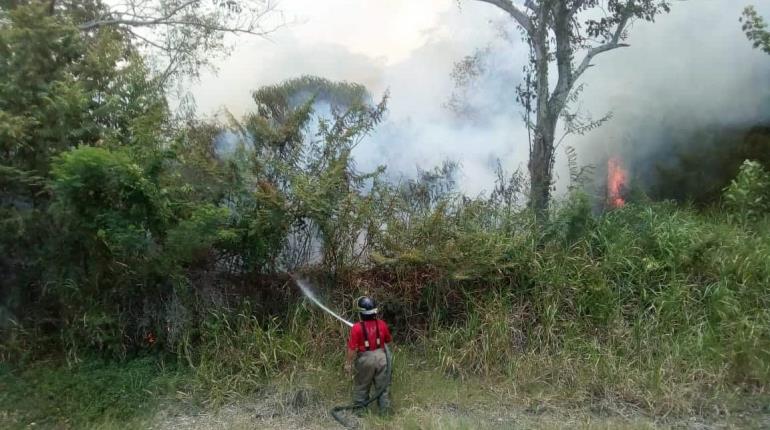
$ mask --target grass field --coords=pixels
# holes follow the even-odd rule
[[[79,428],[112,429],[124,428],[219,429],[340,428],[327,412],[331,407],[348,401],[350,382],[340,369],[331,365],[302,365],[261,383],[263,388],[241,396],[231,396],[224,402],[213,403],[193,371],[146,358],[122,363],[87,361],[71,367],[64,364],[40,363],[25,369],[3,368],[0,374],[0,427],[11,429],[34,428],[71,429]],[[403,352],[397,356],[392,391],[396,410],[394,416],[383,418],[372,412],[360,420],[349,418],[371,429],[500,429],[523,428],[643,429],[674,428],[690,429],[767,428],[770,424],[770,400],[761,393],[722,393],[716,398],[703,397],[698,408],[693,407],[690,411],[651,409],[626,401],[612,393],[578,396],[574,390],[530,380],[525,384],[522,377],[450,377],[420,361],[413,352]]]

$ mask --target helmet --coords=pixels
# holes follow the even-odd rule
[[[375,315],[378,311],[376,301],[372,298],[365,296],[363,296],[358,298],[356,302],[358,310],[361,315]]]

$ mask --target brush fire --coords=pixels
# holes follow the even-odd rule
[[[618,157],[610,157],[607,163],[607,205],[611,208],[619,208],[624,206],[626,202],[624,195],[626,190],[627,182],[627,173],[623,166],[622,160]]]

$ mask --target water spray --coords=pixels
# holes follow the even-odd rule
[[[316,298],[314,293],[309,287],[306,282],[293,276],[292,277],[304,295],[319,307],[349,327],[353,328],[353,323],[346,320],[336,313],[324,305],[321,301]]]

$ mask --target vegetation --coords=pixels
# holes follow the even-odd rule
[[[770,54],[770,32],[767,28],[767,24],[764,19],[756,10],[753,6],[747,6],[744,11],[741,21],[743,24],[742,28],[749,40],[753,42],[753,47],[760,49],[769,54]]]
[[[0,370],[0,385],[2,392],[0,399],[4,415],[0,420],[6,428],[22,428],[28,425],[47,427],[83,427],[89,424],[126,421],[153,409],[158,398],[172,397],[176,388],[182,386],[185,370],[159,368],[155,359],[147,357],[124,363],[109,363],[97,360],[73,367],[52,366],[41,363],[23,370],[4,368]]]
[[[339,381],[344,327],[302,301],[287,272],[303,272],[329,301],[343,307],[364,291],[378,296],[398,342],[396,389],[418,390],[407,371],[450,389],[493,381],[513,389],[499,399],[525,404],[603,405],[605,411],[622,406],[661,416],[674,416],[721,408],[752,408],[751,398],[766,393],[770,380],[770,174],[760,162],[746,161],[722,187],[720,199],[700,208],[636,195],[622,208],[598,213],[584,188],[589,171],[575,167],[569,196],[553,205],[545,222],[524,201],[528,185],[519,174],[500,173],[492,193],[469,199],[456,189],[457,164],[447,163],[399,184],[386,181],[382,169],[358,171],[350,152],[382,121],[388,98],[373,99],[361,85],[305,76],[254,91],[255,108],[243,117],[222,121],[174,118],[162,90],[127,34],[107,25],[85,33],[68,17],[33,3],[4,7],[0,19],[0,283],[0,424],[21,427],[33,422],[52,427],[104,426],[155,411],[156,399],[213,406],[266,394],[278,380],[292,384],[306,380],[333,399],[341,399],[345,381]],[[404,426],[420,426],[407,415],[395,418]]]
[[[525,69],[525,83],[518,88],[517,100],[524,106],[526,126],[532,131],[529,146],[530,205],[540,220],[547,215],[553,179],[553,167],[556,148],[561,139],[557,134],[557,125],[561,121],[564,126],[564,134],[583,134],[599,126],[609,119],[608,115],[596,121],[577,111],[570,111],[570,105],[575,104],[584,87],[578,83],[581,77],[593,64],[595,57],[609,51],[629,46],[625,41],[632,23],[637,20],[654,21],[655,17],[670,10],[670,2],[666,0],[614,0],[605,3],[597,0],[565,0],[561,1],[533,0],[518,2],[511,0],[477,0],[493,5],[511,17],[521,30],[523,39],[530,48],[530,63]],[[585,51],[581,60],[575,61],[581,51]],[[556,82],[551,84],[552,75],[556,77]]]

